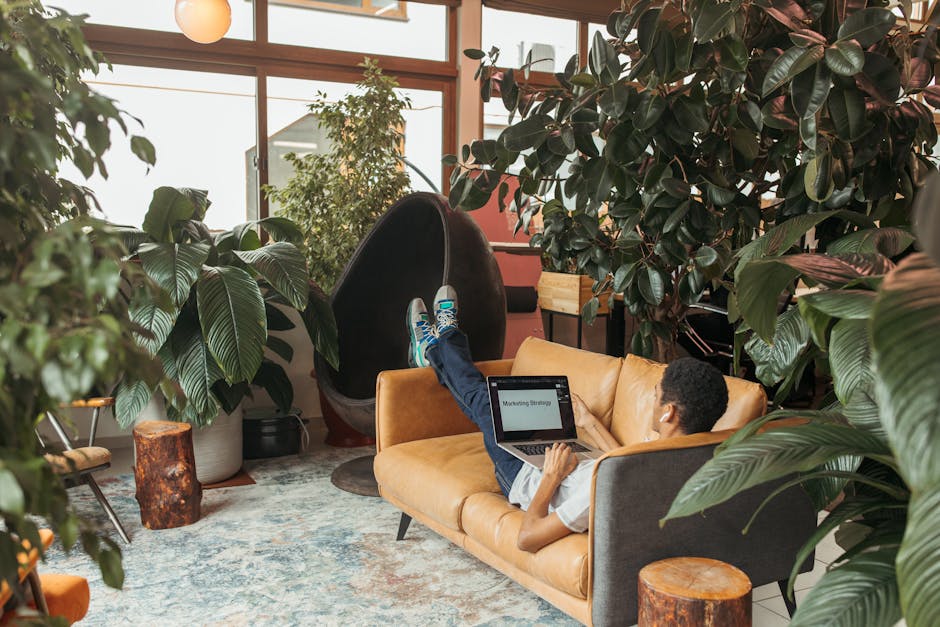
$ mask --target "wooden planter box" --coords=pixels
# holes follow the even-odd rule
[[[538,304],[544,310],[573,315],[580,315],[583,307],[593,296],[592,288],[594,279],[586,275],[577,275],[543,271],[540,276],[537,288],[538,294]],[[605,315],[610,311],[607,303],[610,292],[606,291],[599,296],[600,303],[598,311],[598,315]]]

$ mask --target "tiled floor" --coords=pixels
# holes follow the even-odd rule
[[[785,627],[789,622],[789,616],[784,602],[776,583],[758,587],[753,590],[753,627]],[[810,572],[799,575],[795,586],[797,604],[807,595],[809,590],[824,574],[828,565],[840,556],[842,551],[835,542],[832,533],[817,546],[814,569]],[[133,461],[133,448],[112,448],[112,467],[104,473],[111,474],[132,473]]]

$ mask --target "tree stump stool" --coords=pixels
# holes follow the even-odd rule
[[[144,421],[133,428],[136,456],[134,471],[136,488],[136,498],[139,504],[142,524],[149,529],[164,529],[189,525],[199,520],[202,491],[201,485],[197,479],[192,440],[192,433],[190,424],[166,421]]]
[[[733,566],[714,559],[683,557],[666,559],[647,565],[640,571],[638,579],[638,627],[749,627],[752,623],[751,582],[745,573]]]

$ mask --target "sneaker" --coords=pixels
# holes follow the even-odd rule
[[[415,298],[409,304],[407,312],[407,323],[410,340],[408,362],[411,367],[425,367],[431,365],[426,356],[427,349],[437,342],[436,329],[431,321],[424,301],[420,298]]]
[[[458,328],[458,303],[456,291],[449,285],[444,285],[439,288],[436,294],[434,302],[434,307],[438,336],[449,330]]]

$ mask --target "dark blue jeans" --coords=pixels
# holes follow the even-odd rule
[[[439,339],[437,344],[429,348],[427,356],[438,376],[439,381],[449,389],[461,409],[482,431],[486,450],[494,464],[496,478],[504,494],[508,496],[511,486],[522,466],[523,462],[498,446],[496,442],[488,392],[484,376],[474,365],[466,335],[457,328],[445,332]]]

